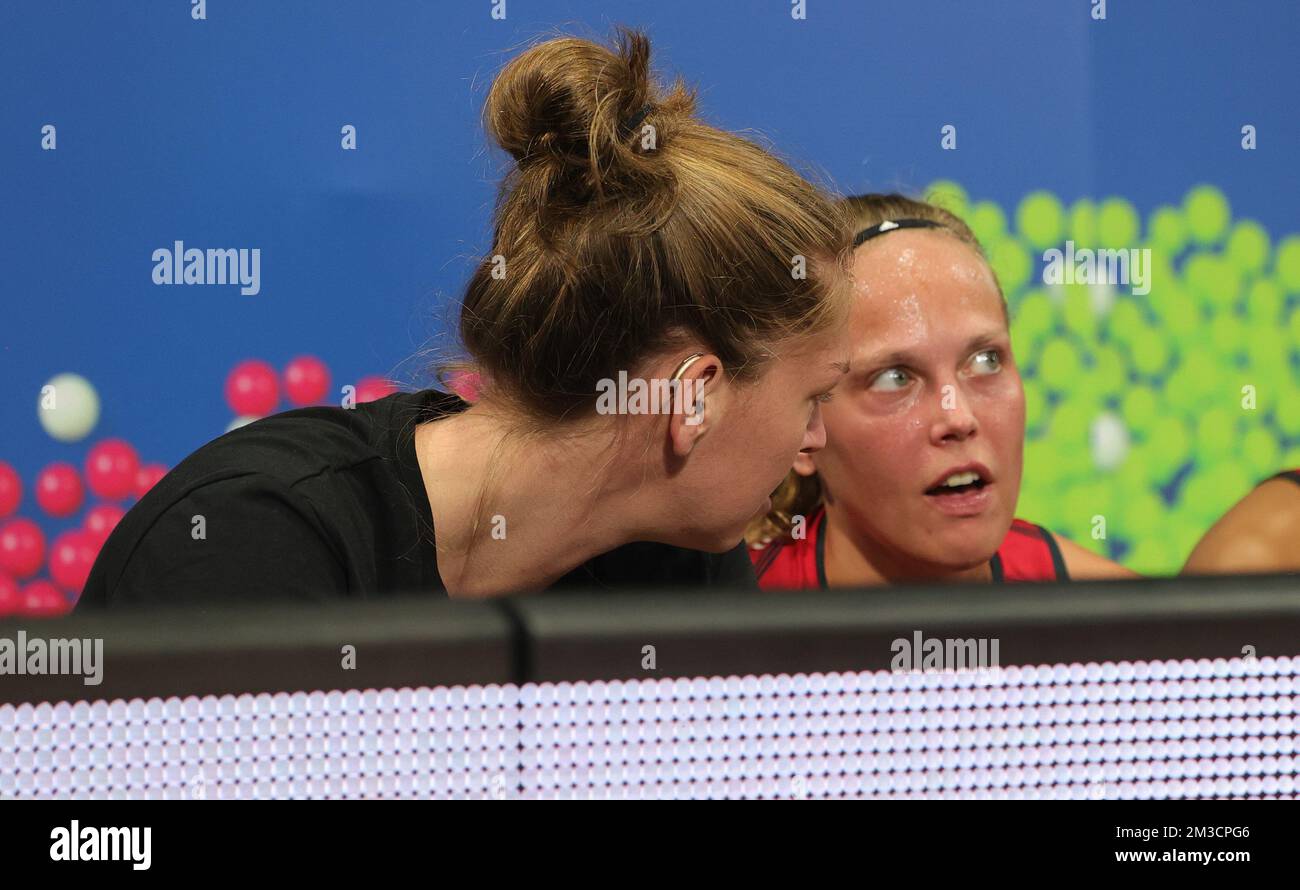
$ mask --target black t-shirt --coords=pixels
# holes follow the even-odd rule
[[[413,445],[416,425],[468,407],[460,398],[433,390],[393,395],[349,409],[324,407],[298,409],[266,418],[219,437],[187,457],[128,511],[105,543],[83,591],[78,607],[136,603],[311,601],[390,594],[425,593],[447,595],[437,570],[432,515]],[[551,588],[605,589],[721,586],[757,589],[744,545],[720,555],[652,543],[632,543],[578,566]]]

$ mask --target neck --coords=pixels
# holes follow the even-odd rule
[[[992,569],[988,561],[962,570],[912,559],[863,532],[864,524],[859,522],[839,504],[827,503],[822,533],[825,537],[824,566],[828,586],[870,586],[920,582],[987,582],[992,580]]]
[[[439,575],[452,597],[484,597],[545,589],[575,567],[600,554],[639,538],[630,521],[636,514],[630,491],[608,484],[617,451],[612,438],[594,430],[575,430],[572,434],[520,437],[504,414],[481,403],[458,414],[422,425],[415,434],[416,453],[433,515]]]

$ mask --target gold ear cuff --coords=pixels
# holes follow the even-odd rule
[[[695,353],[685,359],[679,366],[671,379],[674,380],[679,380],[686,371],[699,359],[703,357],[704,353]]]

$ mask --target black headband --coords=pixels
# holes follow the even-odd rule
[[[866,241],[886,232],[898,229],[915,228],[942,228],[942,224],[930,220],[917,218],[903,218],[895,220],[886,220],[858,232],[853,242],[853,246],[855,249]]]
[[[644,120],[653,109],[651,104],[647,103],[637,112],[620,125],[622,133],[626,135],[630,134],[639,127]]]

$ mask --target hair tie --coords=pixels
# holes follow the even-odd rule
[[[637,112],[620,125],[621,132],[625,137],[637,129],[653,109],[652,104],[647,103]]]
[[[859,231],[853,241],[853,245],[855,249],[863,243],[868,240],[889,231],[908,228],[943,228],[942,224],[928,219],[912,218],[903,218],[896,220],[885,220],[877,224]]]

